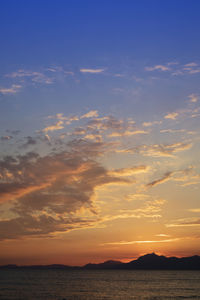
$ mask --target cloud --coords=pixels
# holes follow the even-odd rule
[[[13,136],[9,136],[11,135],[7,136],[1,136],[0,139],[2,141],[7,141],[13,138]]]
[[[51,116],[53,115],[51,115],[46,118],[51,119],[56,119],[64,121],[62,120],[68,120],[68,117],[64,116],[64,114],[62,113],[56,113],[58,114]]]
[[[53,82],[53,78],[47,77],[44,73],[32,71],[29,71],[21,69],[16,72],[10,73],[12,74],[7,74],[6,77],[15,78],[31,78],[31,81],[34,82],[39,83],[52,84]]]
[[[166,227],[187,227],[200,226],[200,219],[194,218],[186,218],[178,220],[176,222],[168,224],[166,224]]]
[[[191,74],[193,74],[200,73],[200,69],[194,69],[196,70],[192,69],[191,70],[190,69],[188,73]]]
[[[131,130],[126,130],[123,132],[113,132],[107,136],[112,137],[127,136],[137,135],[144,134],[148,134],[148,131],[140,130],[129,131]]]
[[[144,150],[142,149],[143,154],[149,156],[161,156],[159,157],[166,156],[171,157],[177,152],[184,151],[189,149],[193,146],[192,145],[191,143],[187,143],[177,142],[179,143],[169,144],[158,144],[152,145],[149,147],[144,146]],[[145,152],[146,150],[146,154]]]
[[[90,131],[95,131],[97,130],[101,132],[109,131],[114,132],[112,131],[119,132],[123,132],[127,129],[127,125],[124,124],[123,120],[119,120],[112,116],[104,116],[106,117],[99,118],[95,118],[89,121],[88,122],[86,125],[87,130]]]
[[[38,238],[48,236],[54,236],[54,234],[62,232],[66,232],[70,231],[74,229],[78,229],[94,227],[94,225],[99,220],[91,217],[89,218],[81,218],[75,217],[67,218],[63,217],[63,218],[54,217],[44,214],[39,216],[23,216],[19,217],[9,220],[4,220],[0,221],[0,239],[5,240],[28,237],[33,237],[33,236]]]
[[[68,117],[63,115],[65,114],[61,113],[58,113],[55,115],[51,115],[46,118],[49,119],[56,119],[60,121],[65,121],[66,126],[67,125],[69,125],[74,121],[79,121],[79,117],[76,115],[70,116]]]
[[[164,65],[156,65],[149,67],[145,67],[145,70],[149,72],[155,71],[159,71],[164,72],[168,71],[170,75],[177,76],[181,75],[181,76],[185,75],[189,75],[198,74],[200,71],[200,65],[194,62],[190,62],[186,64],[182,64],[182,65],[176,62],[170,62]]]
[[[191,148],[192,147],[192,143],[187,143],[177,142],[179,143],[169,144],[160,144],[146,145],[142,145],[134,147],[127,149],[123,149],[115,150],[116,152],[121,153],[137,153],[141,154],[145,156],[156,157],[174,157],[174,154],[178,152],[187,150]]]
[[[200,69],[198,64],[194,62],[192,62],[182,65],[176,65],[178,64],[171,65],[171,75],[175,76],[182,75],[195,74],[200,72]]]
[[[126,245],[141,244],[162,243],[168,243],[178,241],[182,239],[180,238],[171,238],[171,239],[155,240],[142,240],[128,241],[124,241],[114,242],[104,243],[104,245]]]
[[[171,235],[160,233],[162,234],[156,234],[156,236],[161,237],[169,237]]]
[[[130,176],[134,175],[138,173],[144,172],[148,172],[149,171],[149,167],[144,165],[139,165],[141,166],[135,166],[128,168],[114,169],[116,170],[109,171],[109,174],[113,176]]]
[[[104,69],[92,69],[82,68],[81,67],[80,72],[83,73],[98,74],[104,72]]]
[[[72,133],[72,135],[85,135],[87,132],[85,128],[81,127],[77,127],[77,129],[76,127]]]
[[[186,132],[186,130],[182,129],[164,129],[159,131],[162,133],[177,133]]]
[[[143,125],[145,127],[149,127],[154,125],[158,125],[162,123],[162,121],[155,121],[151,122],[143,122],[142,126]]]
[[[146,187],[152,187],[165,182],[169,180],[172,180],[179,183],[181,186],[185,186],[193,184],[198,184],[200,180],[200,175],[194,173],[193,167],[188,167],[188,168],[171,172],[166,172],[162,177],[147,184]]]
[[[79,117],[75,115],[70,117],[69,117],[66,122],[66,125],[70,125],[73,121],[79,121]]]
[[[140,200],[145,200],[149,198],[150,196],[146,194],[144,194],[138,193],[140,194],[129,194],[125,196],[125,200],[128,201],[136,201],[138,200],[142,201]]]
[[[12,84],[10,88],[0,88],[0,93],[5,95],[8,94],[16,94],[22,87],[22,86],[18,84],[19,85],[15,84]]]
[[[134,218],[138,219],[145,218],[157,219],[162,217],[160,213],[162,209],[163,204],[166,202],[164,199],[161,199],[149,200],[150,196],[148,197],[144,197],[139,201],[149,199],[143,203],[143,204],[140,208],[132,209],[127,209],[125,208],[118,211],[117,212],[116,214],[107,215],[103,217],[101,222],[106,222],[118,219],[123,219]]]
[[[198,99],[197,95],[193,94],[192,94],[188,96],[190,102],[192,103],[196,103],[198,100]]]
[[[98,116],[96,110],[92,110],[87,113],[73,116],[65,116],[62,112],[47,118],[52,119],[54,124],[41,129],[36,136],[27,136],[16,141],[16,155],[5,156],[0,158],[0,198],[6,210],[0,223],[0,239],[10,238],[39,237],[56,235],[60,232],[67,232],[71,230],[95,227],[99,224],[117,219],[134,218],[161,218],[163,199],[158,199],[154,202],[151,197],[144,194],[128,194],[137,182],[132,176],[142,173],[140,179],[146,177],[145,173],[154,170],[144,163],[138,161],[129,167],[108,169],[105,167],[108,158],[112,155],[112,163],[116,162],[115,152],[126,152],[154,157],[173,157],[174,154],[191,148],[193,144],[179,142],[171,144],[161,144],[130,146],[135,145],[135,139],[127,139],[126,144],[131,147],[129,149],[115,150],[123,146],[124,140],[116,141],[108,138],[112,133],[125,134],[139,131],[130,120],[121,120],[111,116]],[[121,196],[128,208],[120,206],[113,211],[106,207],[102,209],[94,195],[103,193],[108,194],[114,190],[113,185],[117,186],[118,190],[120,185],[129,190],[124,194],[124,190]],[[168,172],[155,179],[155,177],[148,179],[146,187],[152,187],[171,179],[178,184],[185,184],[189,182],[188,178],[196,180],[192,171],[181,170]],[[68,126],[66,130],[57,135],[53,133],[51,138],[46,134],[63,128],[73,120],[79,121],[79,127]],[[34,152],[29,152],[28,146],[34,146]],[[131,205],[142,205],[135,209],[130,209]],[[103,213],[107,210],[106,215]],[[125,157],[126,166],[127,161]],[[131,202],[137,200],[135,203]]]
[[[166,172],[162,177],[147,184],[146,187],[148,188],[153,187],[157,185],[165,182],[169,180],[173,174],[173,172]]]
[[[80,119],[87,118],[91,118],[98,117],[98,111],[96,110],[92,110],[87,113],[81,116]]]
[[[198,64],[194,62],[190,62],[192,63],[188,63],[183,66],[187,67],[194,67],[198,66]]]
[[[41,156],[34,152],[29,152],[24,155],[20,155],[15,157],[7,156],[0,160],[0,198],[2,203],[9,201],[11,207],[9,214],[12,217],[0,221],[0,239],[16,238],[30,236],[41,236],[54,234],[57,232],[65,232],[79,228],[87,228],[93,226],[100,220],[95,211],[93,201],[93,195],[96,188],[102,186],[113,184],[130,184],[130,180],[111,175],[96,159],[105,149],[106,145],[101,142],[77,140],[73,140],[67,144],[67,150],[58,153],[54,152],[44,156]]]
[[[165,119],[169,119],[174,120],[178,117],[178,113],[176,112],[172,112],[174,113],[170,113],[164,116]]]
[[[145,70],[148,71],[153,71],[157,70],[164,71],[168,71],[171,69],[169,67],[162,65],[156,65],[152,67],[146,67]]]
[[[63,123],[63,121],[58,121],[56,124],[49,126],[43,129],[42,128],[42,132],[46,132],[60,130],[64,128]]]
[[[199,213],[200,213],[200,208],[192,208],[194,209],[189,209],[190,212]]]
[[[135,122],[132,120],[128,120],[128,122],[116,118],[112,116],[99,117],[95,117],[95,115],[96,111],[91,111],[90,113],[89,111],[89,116],[94,116],[94,118],[87,123],[86,126],[86,130],[89,131],[94,131],[97,133],[102,133],[107,131],[107,133],[106,133],[108,137],[112,137],[129,136],[143,134],[147,134],[148,132],[144,130],[140,130],[134,127]]]
[[[84,136],[84,139],[94,140],[98,141],[102,141],[102,136],[99,134],[88,134]]]
[[[15,136],[16,134],[17,136],[20,132],[20,130],[9,130],[9,129],[5,131]]]
[[[26,136],[28,137],[25,137],[26,142],[24,143],[22,147],[26,147],[36,145],[38,141],[37,140],[36,138],[30,136]]]

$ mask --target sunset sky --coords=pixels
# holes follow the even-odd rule
[[[168,256],[188,256],[200,253],[200,37],[200,1],[162,0],[81,0],[19,1],[3,0],[0,4],[0,35],[1,39],[0,66],[0,264],[43,264],[60,263],[74,265],[82,265],[89,262],[100,262],[110,259],[128,261],[146,253],[154,252]]]

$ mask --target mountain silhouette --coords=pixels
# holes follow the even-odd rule
[[[121,261],[109,260],[107,261],[106,261],[102,263],[96,264],[92,264],[90,263],[84,266],[83,268],[88,269],[111,269],[116,268],[120,265],[124,265]]]
[[[64,269],[69,270],[73,269],[92,270],[123,270],[121,269],[128,270],[200,270],[200,256],[196,255],[195,256],[178,258],[176,257],[167,257],[153,253],[147,254],[142,256],[135,260],[133,260],[127,263],[124,263],[120,261],[110,260],[106,261],[102,263],[92,264],[94,263],[89,263],[82,267],[74,266],[69,266],[60,264],[46,265],[21,266],[13,265],[8,265],[0,266],[0,269],[12,269],[20,268],[43,269]]]

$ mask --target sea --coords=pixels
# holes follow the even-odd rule
[[[7,300],[13,299],[22,300],[76,300],[82,299],[84,300],[121,299],[125,300],[134,299],[191,299],[200,299],[200,271],[189,271],[165,270],[161,271],[157,270],[153,271],[147,270],[76,270],[49,269],[51,270],[15,269],[5,269],[0,271],[0,299]]]

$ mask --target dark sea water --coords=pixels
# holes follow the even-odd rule
[[[200,271],[149,271],[119,270],[115,271],[111,270],[99,270],[95,271],[91,270],[75,270],[71,271],[65,270],[21,270],[0,270],[0,299],[37,300],[43,299],[48,300],[68,300],[81,299],[85,300],[114,299],[192,299],[200,299]]]

